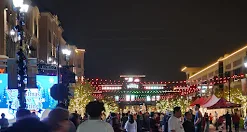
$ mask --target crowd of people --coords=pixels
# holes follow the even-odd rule
[[[1,128],[1,132],[209,132],[209,124],[212,124],[212,114],[205,113],[203,116],[200,110],[200,105],[195,105],[195,111],[190,109],[187,113],[186,111],[183,117],[180,106],[173,108],[173,112],[160,113],[148,112],[144,113],[140,112],[134,113],[129,112],[120,114],[116,113],[112,113],[106,118],[104,113],[101,113],[105,110],[103,103],[98,101],[91,101],[86,107],[86,113],[83,117],[76,112],[71,114],[63,105],[59,104],[55,109],[51,110],[47,118],[41,120],[37,117],[35,113],[31,113],[29,110],[23,109],[19,109],[16,113],[16,122],[12,125],[10,127],[8,121],[5,117],[4,113],[1,114],[0,124]],[[236,132],[239,128],[239,122],[240,118],[237,114],[231,115],[227,112],[224,116],[218,118],[215,112],[216,120],[216,129],[222,125],[221,120],[225,119],[226,129],[231,132],[231,124],[233,121],[235,128]]]

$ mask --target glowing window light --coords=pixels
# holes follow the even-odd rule
[[[120,90],[122,88],[120,87],[102,87],[102,90]]]
[[[152,96],[152,101],[155,101],[156,97],[155,99],[155,96]]]
[[[133,82],[133,78],[128,78],[128,82]]]
[[[203,93],[205,93],[207,91],[203,89],[202,92]]]
[[[139,85],[135,84],[131,84],[127,85],[127,87],[128,89],[133,88],[134,88],[138,89],[139,87]]]
[[[147,101],[151,101],[151,97],[149,96],[147,96],[146,99]]]
[[[115,101],[119,101],[119,96],[115,96]]]
[[[134,82],[140,82],[140,79],[134,79]]]
[[[126,95],[126,101],[130,101],[130,95]]]
[[[161,86],[149,86],[145,87],[145,89],[163,89],[163,87]]]
[[[135,95],[131,95],[131,101],[135,101]]]
[[[159,101],[160,100],[160,96],[156,96],[156,100]]]

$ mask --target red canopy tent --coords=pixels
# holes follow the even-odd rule
[[[209,97],[208,101],[201,106],[205,108],[206,108],[211,106],[217,103],[220,99],[221,98],[217,98],[215,95],[211,95],[213,96]]]
[[[202,98],[197,98],[195,101],[190,104],[190,106],[193,106],[197,104],[202,105],[206,103],[207,103],[210,98],[204,97],[200,97]]]
[[[209,109],[215,109],[228,108],[241,107],[241,105],[239,104],[232,103],[223,98],[220,98],[218,102],[213,105],[209,107],[206,108]]]

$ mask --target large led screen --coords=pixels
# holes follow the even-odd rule
[[[36,110],[36,111],[45,109],[54,108],[55,107],[57,103],[50,95],[50,88],[55,84],[58,82],[57,76],[49,76],[37,75],[36,77],[38,89],[27,89],[26,96],[26,98],[27,108],[31,110]],[[8,86],[8,75],[6,74],[0,74],[0,108],[6,108],[10,110],[13,110],[18,108],[19,104],[19,102],[17,98],[18,94],[18,90],[16,89],[9,90],[7,86]]]

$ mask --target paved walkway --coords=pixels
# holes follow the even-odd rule
[[[214,126],[212,125],[210,125],[210,130],[208,131],[212,132],[227,132],[224,127],[223,129],[221,128],[220,130],[220,126],[218,131],[216,131],[216,130]],[[243,129],[239,130],[239,132],[247,132],[247,130],[241,130]],[[232,132],[235,132],[234,128],[233,127]]]

